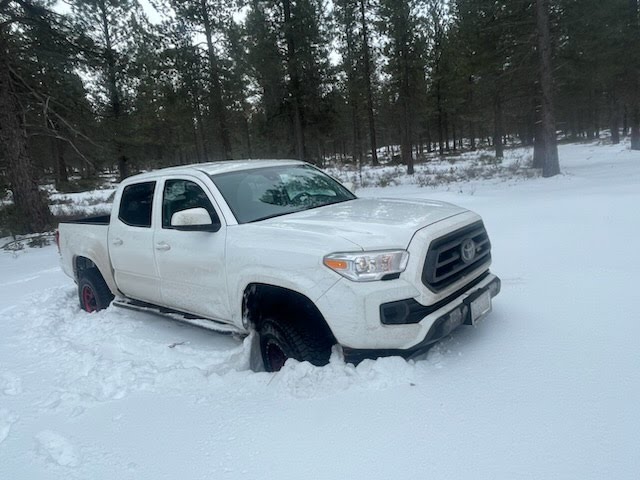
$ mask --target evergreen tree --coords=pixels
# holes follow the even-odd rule
[[[67,26],[60,22],[58,17],[49,10],[34,2],[3,0],[0,4],[0,161],[4,162],[13,202],[13,233],[40,232],[50,228],[52,219],[44,193],[39,189],[39,175],[28,147],[28,120],[30,108],[37,106],[43,109],[49,109],[49,98],[46,85],[38,85],[36,72],[41,68],[37,61],[48,48],[50,54],[57,48],[72,48],[66,43]]]
[[[415,119],[416,86],[423,73],[423,58],[417,34],[416,0],[381,0],[379,11],[380,21],[378,25],[380,33],[386,35],[387,41],[385,52],[389,59],[388,72],[391,78],[391,91],[396,103],[398,120],[400,128],[400,143],[401,157],[403,164],[407,165],[407,173],[414,174],[413,143],[413,131]]]

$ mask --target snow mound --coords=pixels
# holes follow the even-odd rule
[[[37,404],[43,412],[62,412],[73,418],[82,415],[97,404],[121,400],[137,392],[184,395],[209,402],[212,393],[221,388],[242,396],[247,389],[254,388],[279,397],[302,399],[324,398],[351,390],[381,390],[403,385],[413,385],[428,374],[425,369],[438,368],[442,354],[440,345],[419,360],[408,362],[398,357],[363,361],[358,367],[345,363],[338,348],[334,351],[330,364],[321,368],[306,362],[288,361],[282,371],[274,374],[256,371],[258,353],[255,333],[242,340],[186,325],[155,315],[111,307],[103,311],[89,314],[79,309],[76,290],[71,286],[48,289],[18,305],[12,312],[14,322],[22,327],[20,335],[35,355],[58,365],[48,393]],[[7,393],[16,394],[21,391],[19,378],[5,373],[1,385]]]
[[[8,372],[0,374],[0,390],[3,394],[13,396],[18,395],[22,393],[22,385],[21,378],[15,374]]]
[[[104,311],[89,314],[79,309],[75,288],[61,287],[46,290],[40,296],[18,306],[12,313],[15,321],[23,326],[22,334],[32,349],[58,365],[56,388],[42,404],[45,409],[57,409],[66,406],[77,414],[89,404],[121,399],[136,391],[177,392],[207,389],[212,377],[249,369],[250,337],[243,341],[197,328],[185,326],[155,315],[128,311],[112,307]],[[8,377],[3,383],[10,392],[19,392],[19,382]]]
[[[80,462],[80,457],[75,447],[66,438],[59,434],[45,429],[36,435],[37,447],[38,454],[47,458],[47,460],[55,463],[61,466],[74,467],[78,466]]]
[[[0,445],[8,437],[11,430],[12,425],[18,420],[18,417],[7,409],[0,409]]]

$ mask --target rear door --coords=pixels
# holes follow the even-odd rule
[[[160,279],[163,305],[178,310],[226,322],[231,318],[227,291],[225,263],[226,225],[213,197],[204,183],[195,177],[184,176],[177,178],[166,178],[162,184],[161,209],[156,215],[159,223],[154,240],[156,260]],[[171,216],[177,212],[198,207],[206,209],[214,223],[220,223],[221,228],[215,232],[179,230],[171,226]]]
[[[112,216],[108,234],[109,254],[114,271],[114,276],[118,289],[128,297],[156,304],[161,301],[160,286],[155,260],[153,240],[154,234],[154,197],[157,187],[157,181],[142,181],[126,185],[123,189],[118,203],[119,207],[118,214]]]

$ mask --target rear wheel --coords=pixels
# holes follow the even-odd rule
[[[83,310],[90,312],[98,311],[108,307],[114,297],[100,273],[96,269],[92,268],[82,272],[78,282],[78,289],[80,305]]]
[[[318,366],[326,365],[329,361],[333,339],[314,325],[303,324],[284,318],[270,318],[263,321],[259,329],[261,354],[263,359],[265,370],[270,372],[279,371],[284,365],[287,359],[292,358],[301,361],[307,361]]]

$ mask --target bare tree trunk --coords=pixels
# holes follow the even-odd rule
[[[631,150],[640,150],[640,108],[637,104],[632,110],[631,117]]]
[[[438,143],[439,155],[442,156],[444,155],[444,129],[443,112],[441,94],[441,81],[438,79],[436,83],[436,95],[438,118]]]
[[[113,119],[114,127],[114,135],[113,142],[115,149],[120,181],[129,176],[128,160],[124,152],[124,146],[122,141],[121,108],[119,92],[117,82],[117,71],[111,31],[109,23],[109,16],[107,7],[104,0],[99,0],[98,4],[100,11],[102,33],[105,41],[106,76]]]
[[[305,141],[302,117],[301,92],[296,49],[291,16],[291,4],[290,0],[283,0],[284,22],[284,29],[287,48],[287,66],[290,82],[290,90],[293,120],[295,143],[295,149],[297,158],[301,160],[305,160]]]
[[[469,121],[469,132],[470,146],[470,150],[475,151],[476,149],[476,139],[475,135],[476,131],[475,130],[473,121]]]
[[[631,68],[632,92],[631,102],[629,116],[631,132],[631,150],[640,150],[640,69],[637,58],[635,58]],[[638,0],[629,0],[630,14],[630,25],[632,42],[631,51],[636,51],[640,44],[640,13],[638,7]]]
[[[457,151],[457,142],[456,129],[455,122],[452,122],[452,148],[454,152]]]
[[[494,94],[494,129],[493,140],[495,151],[495,155],[497,160],[503,159],[504,155],[504,151],[502,139],[503,130],[502,121],[502,104],[500,94],[497,90]]]
[[[222,88],[218,66],[218,61],[213,44],[213,35],[207,2],[206,0],[200,0],[200,12],[202,19],[207,43],[210,72],[212,102],[213,114],[217,120],[218,132],[223,152],[224,159],[229,159],[233,158],[228,124],[227,113],[222,94]]]
[[[55,168],[55,178],[56,188],[58,188],[61,184],[68,183],[68,171],[64,155],[66,148],[66,142],[55,137],[52,141],[52,149],[54,154]]]
[[[543,177],[550,177],[560,173],[555,126],[553,99],[553,77],[551,61],[551,45],[549,21],[549,14],[547,0],[536,0],[536,9],[538,32],[538,43],[540,55],[540,70],[541,100],[542,137],[544,142],[543,169]]]
[[[445,148],[447,152],[450,152],[449,133],[449,119],[447,114],[445,112],[444,117],[444,132],[445,144]]]
[[[252,159],[250,158],[253,158],[252,148],[251,133],[249,120],[247,114],[243,114],[242,118],[243,120],[247,149],[247,158]]]
[[[193,136],[193,142],[195,150],[195,156],[197,163],[204,163],[204,155],[202,151],[200,142],[198,136],[197,126],[197,122],[193,121],[191,123],[191,128]]]
[[[533,155],[533,161],[532,168],[542,169],[544,162],[544,142],[542,134],[542,126],[541,121],[536,121],[535,128],[534,146]]]
[[[200,162],[209,162],[209,155],[206,143],[204,131],[204,127],[201,107],[196,95],[191,93],[192,109],[194,116],[194,130],[196,146]]]
[[[609,123],[611,135],[611,140],[612,144],[620,144],[620,124],[619,105],[614,91],[612,90],[609,96]]]
[[[401,134],[401,156],[403,164],[407,165],[407,172],[410,176],[414,174],[414,165],[412,147],[412,118],[413,120],[411,101],[411,92],[409,80],[409,60],[407,51],[404,48],[402,52],[402,68],[400,92],[400,101],[402,109]]]
[[[363,53],[364,71],[367,99],[367,112],[369,128],[369,134],[370,146],[372,153],[372,165],[376,166],[379,164],[377,154],[377,143],[375,125],[374,109],[371,76],[371,65],[367,24],[365,16],[365,0],[360,0],[361,21],[363,42]]]
[[[50,229],[52,222],[52,217],[44,194],[40,191],[34,166],[27,150],[27,138],[24,113],[17,98],[10,70],[8,46],[3,32],[0,30],[0,158],[5,160],[7,167],[7,175],[16,213],[16,218],[21,224],[13,226],[19,230],[14,233],[42,232]]]
[[[347,50],[345,59],[348,64],[346,66],[348,93],[348,99],[351,112],[352,140],[352,154],[353,160],[358,162],[358,165],[361,165],[362,158],[360,144],[360,131],[358,110],[357,81],[357,64],[355,60],[355,53],[353,31],[355,19],[352,10],[347,7],[345,14],[346,46]]]

